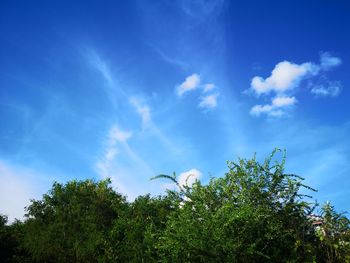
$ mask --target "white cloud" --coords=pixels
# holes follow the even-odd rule
[[[114,159],[119,152],[116,148],[112,147],[110,149],[109,147],[106,151],[105,156],[106,161],[110,161]]]
[[[334,67],[341,65],[342,62],[340,58],[332,56],[327,52],[323,52],[325,53],[321,53],[320,58],[321,66],[323,70],[328,70]]]
[[[220,93],[216,93],[214,94],[209,95],[202,97],[201,96],[201,100],[199,104],[199,107],[204,108],[215,108],[217,105],[217,101],[219,94]]]
[[[189,65],[183,60],[177,56],[173,54],[170,54],[173,52],[168,53],[163,50],[159,47],[153,44],[149,43],[147,44],[159,55],[161,59],[165,61],[165,62],[178,67],[185,70],[189,68]]]
[[[132,131],[124,131],[120,129],[117,125],[113,125],[111,129],[110,128],[109,137],[111,144],[115,144],[115,142],[119,142],[123,143],[125,142],[132,137]]]
[[[339,95],[341,91],[341,84],[337,81],[333,81],[325,84],[319,85],[314,86],[311,90],[311,94],[312,93],[317,97],[325,97],[329,96],[331,97],[335,97]]]
[[[273,70],[268,78],[264,79],[260,76],[256,76],[252,79],[251,83],[251,87],[258,95],[266,93],[273,91],[277,93],[282,93],[288,90],[292,89],[297,86],[304,77],[311,73],[316,73],[317,69],[314,64],[310,63],[304,63],[299,65],[286,61],[284,61],[277,64]]]
[[[145,128],[151,124],[151,113],[150,108],[148,105],[144,104],[142,106],[142,103],[140,101],[133,97],[130,98],[130,103],[134,106],[137,112],[141,117],[142,121],[142,125],[144,129]]]
[[[270,76],[265,79],[259,76],[253,77],[251,81],[251,88],[257,95],[269,93],[273,91],[279,94],[284,93],[289,90],[293,89],[299,85],[301,81],[307,77],[314,76],[318,75],[321,71],[325,71],[329,70],[334,67],[339,66],[342,62],[340,58],[332,56],[327,52],[325,52],[320,54],[320,64],[308,62],[300,64],[296,64],[288,61],[283,61],[278,63],[272,71]]]
[[[104,90],[109,100],[112,104],[114,108],[119,110],[120,102],[125,100],[128,96],[127,92],[123,89],[122,85],[118,85],[118,78],[115,76],[112,65],[101,56],[92,47],[87,49],[82,49],[83,54],[84,58],[91,66],[95,70],[100,74],[103,79],[105,83],[101,83],[100,87]]]
[[[217,107],[217,101],[219,94],[219,92],[214,92],[217,88],[215,84],[213,83],[207,83],[203,85],[200,85],[200,76],[197,74],[191,74],[193,75],[187,77],[185,81],[180,85],[177,87],[176,92],[177,90],[177,95],[181,97],[184,93],[198,88],[199,86],[203,95],[203,96],[200,97],[200,101],[198,105],[200,108],[204,108],[211,109]]]
[[[252,77],[251,86],[248,92],[252,91],[257,95],[274,93],[278,96],[273,99],[271,104],[261,105],[256,105],[250,110],[250,114],[254,116],[258,116],[262,114],[266,114],[270,116],[278,117],[284,115],[286,109],[281,109],[295,104],[296,100],[295,97],[291,97],[296,91],[301,82],[307,78],[314,78],[318,75],[321,75],[317,78],[322,80],[321,84],[315,86],[310,89],[315,96],[330,96],[335,97],[341,92],[341,84],[338,82],[330,82],[325,75],[324,72],[340,65],[342,62],[340,58],[332,56],[328,52],[320,53],[320,63],[305,62],[301,64],[297,64],[287,61],[279,62],[272,71],[270,76],[265,79],[259,76]],[[311,86],[311,81],[309,81],[309,86]]]
[[[136,177],[138,175],[147,176],[147,178],[153,177],[155,173],[148,163],[139,156],[129,145],[128,141],[132,136],[132,132],[130,131],[121,130],[117,125],[113,125],[109,131],[104,150],[103,152],[95,164],[96,171],[101,178],[111,178],[113,186],[122,193],[127,195],[130,200],[134,198],[139,194],[144,194],[144,189],[140,189],[139,185],[137,190],[133,185],[134,185],[136,181],[141,179]]]
[[[132,132],[130,131],[124,131],[120,129],[117,125],[113,125],[109,131],[108,137],[103,154],[102,155],[98,160],[95,165],[96,165],[96,169],[99,175],[103,178],[113,177],[112,176],[111,172],[111,168],[116,157],[120,151],[117,146],[118,142],[121,149],[123,145],[127,145],[127,140],[129,140],[132,136]]]
[[[193,169],[184,172],[179,175],[178,180],[179,186],[182,187],[186,186],[191,187],[195,181],[199,180],[202,175],[202,173],[198,170],[193,168]]]
[[[278,117],[283,116],[285,112],[284,109],[293,106],[297,101],[295,97],[277,96],[279,97],[277,97],[273,99],[271,104],[261,105],[256,105],[250,110],[250,114],[254,116],[260,116],[261,114],[265,114],[271,117]]]
[[[276,107],[282,107],[294,105],[296,102],[296,101],[295,97],[277,97],[272,100],[272,105]]]
[[[216,86],[214,86],[216,85],[212,83],[209,83],[205,84],[203,88],[203,92],[206,93],[213,90],[213,88],[214,90]]]
[[[180,153],[180,147],[177,145],[173,144],[173,143],[159,128],[152,120],[150,107],[146,104],[141,103],[141,100],[131,97],[129,100],[130,102],[135,108],[142,120],[142,129],[144,132],[147,128],[147,131],[151,132],[159,141],[161,141],[164,146],[172,153]]]
[[[184,93],[195,89],[199,86],[200,82],[200,76],[197,74],[193,74],[189,76],[188,76],[183,83],[179,85],[176,89],[177,95],[181,97]]]
[[[273,110],[273,106],[269,104],[265,105],[256,105],[250,110],[250,114],[253,115],[258,116],[263,113],[268,113],[272,111]]]

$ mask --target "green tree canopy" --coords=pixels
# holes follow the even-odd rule
[[[317,212],[317,205],[307,193],[313,193],[313,189],[303,184],[303,177],[284,172],[285,154],[278,156],[280,150],[276,150],[261,163],[254,157],[250,159],[240,159],[236,162],[228,161],[228,172],[222,177],[213,178],[206,184],[197,181],[190,186],[177,183],[176,174],[155,176],[154,180],[164,178],[172,181],[175,185],[175,190],[169,190],[162,196],[153,197],[149,195],[140,196],[132,201],[127,201],[126,198],[112,189],[110,180],[95,181],[91,180],[79,181],[71,181],[65,184],[54,183],[51,190],[39,200],[32,200],[27,209],[27,214],[24,222],[17,221],[9,225],[6,216],[0,216],[0,262],[260,262],[350,262],[350,221],[344,214],[336,212],[333,206],[327,203]]]
[[[120,216],[126,206],[125,198],[113,190],[110,185],[110,180],[101,181],[97,183],[91,180],[84,181],[71,181],[64,185],[55,182],[49,193],[44,195],[42,200],[32,201],[31,205],[27,208],[27,213],[25,247],[31,252],[33,259],[39,262],[106,262],[108,254],[109,232],[113,225],[114,220]]]
[[[301,262],[311,258],[307,251],[308,233],[304,230],[310,227],[308,216],[311,212],[313,207],[308,203],[304,201],[305,195],[301,194],[301,188],[313,190],[302,183],[303,178],[292,174],[284,173],[285,156],[280,162],[272,162],[275,152],[261,164],[255,158],[249,159],[241,159],[237,162],[228,162],[229,171],[222,178],[212,178],[208,185],[203,185],[198,181],[190,187],[185,186],[178,191],[173,193],[181,209],[174,211],[169,218],[166,229],[159,241],[159,246],[164,257],[169,254],[169,262],[227,262],[279,262],[282,258],[286,260],[296,259]]]

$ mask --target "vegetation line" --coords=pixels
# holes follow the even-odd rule
[[[71,181],[65,184],[54,183],[50,191],[39,200],[32,200],[26,211],[26,219],[7,225],[7,216],[0,216],[0,262],[260,262],[350,262],[350,220],[343,214],[337,213],[330,202],[320,206],[310,197],[314,189],[304,184],[301,176],[284,173],[285,154],[280,162],[274,160],[277,149],[261,164],[255,159],[240,159],[236,162],[228,161],[228,171],[224,176],[212,179],[204,186],[199,180],[190,185],[179,185],[176,175],[158,175],[151,179],[168,179],[177,185],[177,190],[168,190],[164,196],[151,197],[150,195],[140,196],[132,202],[127,202],[126,198],[112,189],[109,179],[97,182],[92,180],[78,181]]]

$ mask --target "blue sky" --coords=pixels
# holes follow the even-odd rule
[[[91,178],[99,179],[111,177],[114,186],[131,200],[138,195],[148,193],[161,194],[168,185],[161,181],[148,181],[154,175],[176,171],[182,181],[190,172],[206,183],[211,176],[221,176],[226,172],[226,160],[235,160],[239,157],[252,157],[255,152],[260,161],[276,147],[287,149],[287,172],[296,173],[306,178],[306,183],[320,190],[314,195],[320,203],[330,199],[340,211],[349,210],[350,180],[349,62],[350,58],[350,4],[346,1],[311,0],[307,1],[233,1],[179,0],[148,1],[135,0],[131,1],[0,1],[0,212],[19,219],[30,198],[38,198],[49,189],[53,181],[65,182],[69,180]]]

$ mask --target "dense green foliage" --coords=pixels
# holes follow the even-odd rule
[[[28,211],[26,224],[24,245],[32,255],[34,260],[42,262],[90,262],[92,259],[101,262],[107,261],[108,236],[114,221],[126,208],[126,203],[124,198],[112,190],[108,180],[97,183],[88,180],[81,182],[72,181],[63,186],[55,182],[50,193],[43,196],[43,200],[35,201],[28,207]]]
[[[254,158],[249,160],[241,159],[237,162],[228,162],[228,171],[223,177],[213,178],[205,185],[198,181],[190,186],[178,185],[176,176],[160,175],[154,179],[166,178],[177,184],[177,190],[169,190],[164,196],[152,197],[150,195],[140,196],[131,203],[111,188],[109,180],[97,182],[89,180],[83,181],[71,181],[64,185],[55,182],[50,191],[40,200],[33,200],[27,208],[27,213],[25,222],[16,221],[8,226],[6,216],[0,216],[0,262],[350,262],[350,221],[342,214],[337,213],[329,203],[325,204],[316,216],[317,206],[310,196],[304,194],[315,190],[303,184],[303,178],[296,175],[284,173],[284,156],[281,162],[273,161],[275,152],[261,164]]]

